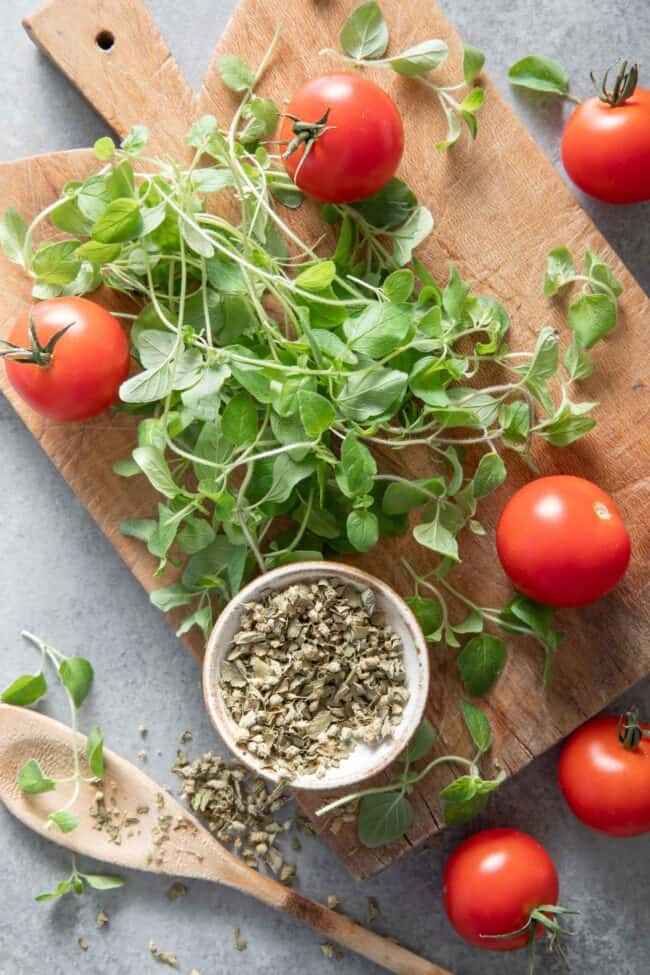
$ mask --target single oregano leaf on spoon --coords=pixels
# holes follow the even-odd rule
[[[18,783],[20,790],[23,794],[33,795],[42,793],[52,791],[56,788],[56,781],[45,776],[44,772],[37,760],[32,758],[20,768],[18,775]]]

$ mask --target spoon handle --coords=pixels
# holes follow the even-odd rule
[[[229,861],[226,871],[222,864],[214,879],[245,892],[260,901],[306,923],[330,939],[365,957],[396,975],[452,975],[448,971],[389,940],[357,924],[344,915],[330,910],[268,877],[251,870],[237,861]]]

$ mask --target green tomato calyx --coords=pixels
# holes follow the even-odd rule
[[[5,357],[19,363],[32,364],[44,367],[49,366],[55,347],[64,334],[71,328],[74,322],[70,323],[52,335],[46,344],[42,345],[37,335],[33,309],[30,309],[29,326],[30,348],[24,348],[5,340],[0,341],[6,348],[0,350],[0,357]]]
[[[602,81],[598,81],[593,71],[590,75],[599,99],[612,107],[616,107],[625,103],[628,98],[633,94],[637,86],[639,66],[636,62],[628,69],[628,61],[624,59],[617,74],[612,91],[607,90],[607,82],[611,67],[607,69]]]
[[[643,738],[650,738],[650,732],[644,730],[639,723],[639,712],[636,707],[632,707],[620,717],[618,727],[618,738],[621,745],[625,750],[632,751],[636,750]]]

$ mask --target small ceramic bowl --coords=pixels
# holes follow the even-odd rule
[[[422,719],[429,689],[429,667],[427,646],[422,632],[412,612],[400,596],[384,582],[352,566],[335,562],[317,561],[288,564],[255,578],[233,598],[217,620],[209,639],[203,667],[203,692],[210,720],[228,747],[243,764],[256,773],[272,781],[278,781],[279,775],[269,771],[252,755],[236,743],[237,726],[224,704],[219,681],[221,667],[238,628],[243,603],[256,601],[265,590],[284,589],[293,584],[314,581],[323,578],[333,578],[361,591],[369,588],[375,593],[377,609],[400,636],[403,644],[407,686],[410,694],[401,723],[394,727],[392,736],[375,746],[358,743],[351,753],[336,766],[326,769],[320,777],[314,774],[299,776],[290,783],[295,789],[328,790],[351,786],[376,774],[390,764],[405,748]]]

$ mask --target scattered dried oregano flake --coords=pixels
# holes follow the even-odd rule
[[[234,760],[225,761],[218,753],[208,752],[192,762],[183,751],[179,750],[173,770],[181,782],[181,794],[215,837],[252,868],[258,869],[261,865],[287,885],[294,881],[296,870],[295,865],[286,863],[280,844],[288,832],[297,828],[307,830],[306,817],[295,813],[295,805],[283,782],[275,786],[250,772]],[[277,816],[284,809],[282,817]]]
[[[247,949],[247,941],[242,935],[241,930],[238,926],[233,929],[233,933],[236,950],[241,952]]]
[[[78,944],[80,948],[84,951],[87,951],[89,947],[88,943],[84,937],[79,937],[78,940]]]
[[[368,897],[367,902],[367,919],[368,923],[372,923],[381,913],[380,905],[377,899],[373,897]]]
[[[180,897],[186,895],[188,891],[188,887],[180,881],[176,881],[169,887],[165,895],[168,900],[173,902]]]
[[[324,956],[329,959],[341,960],[345,957],[344,952],[329,943],[321,943],[320,948]]]
[[[328,895],[327,900],[327,905],[330,910],[336,909],[339,905],[339,901],[338,897],[334,894]]]
[[[178,960],[176,954],[170,951],[163,951],[159,950],[153,941],[149,941],[149,950],[152,956],[158,961],[171,967],[178,968],[179,966]]]
[[[106,913],[102,910],[97,914],[96,921],[96,927],[100,929],[108,925],[109,919]]]
[[[270,771],[279,772],[290,781],[301,775],[324,775],[328,768],[339,765],[358,743],[376,744],[392,734],[393,729],[401,720],[408,697],[402,640],[392,627],[386,624],[376,610],[374,594],[369,589],[362,592],[325,577],[311,584],[295,584],[282,591],[266,591],[258,601],[244,604],[239,631],[233,639],[220,673],[220,685],[224,702],[238,726],[238,743]]]

